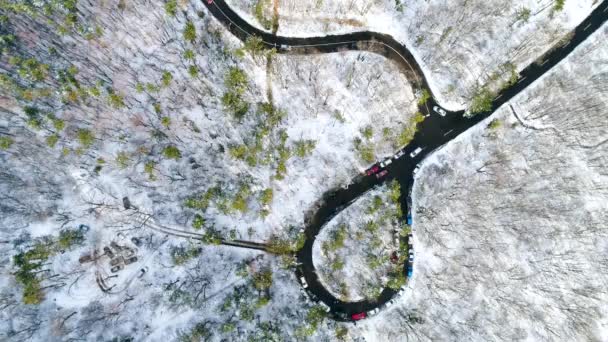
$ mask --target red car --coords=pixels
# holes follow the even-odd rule
[[[207,0],[207,2],[210,6],[213,2],[213,0]]]
[[[376,173],[376,177],[379,179],[387,175],[389,173],[387,172],[389,171],[385,170],[381,172],[377,174]]]
[[[355,321],[357,321],[366,318],[366,313],[364,312],[360,312],[362,313],[356,313],[351,315],[351,318]]]
[[[378,165],[374,165],[374,166],[367,170],[366,173],[369,177],[370,176],[376,173],[380,170],[380,167]]]

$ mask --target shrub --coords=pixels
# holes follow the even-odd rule
[[[271,188],[266,188],[268,189],[263,190],[261,195],[260,197],[260,201],[262,205],[268,205],[272,202],[273,198],[273,189]]]
[[[0,149],[5,150],[9,149],[14,142],[12,138],[10,137],[0,137]]]
[[[167,14],[171,16],[175,16],[177,11],[177,1],[175,0],[168,0],[165,4],[165,10]]]
[[[58,249],[64,250],[68,249],[74,245],[82,243],[84,241],[84,237],[83,233],[77,230],[62,230],[59,235],[59,238],[57,242]]]
[[[421,105],[425,104],[430,98],[430,93],[427,89],[423,89],[421,93],[421,95],[418,101],[418,104]]]
[[[190,21],[187,21],[183,32],[183,36],[185,40],[194,43],[197,37],[196,30],[194,23]]]
[[[93,134],[90,130],[84,129],[80,129],[77,133],[77,138],[83,148],[88,148],[93,144],[94,140],[95,139]]]
[[[129,160],[130,160],[126,152],[119,152],[116,157],[116,163],[118,164],[119,168],[124,169],[128,167],[129,165]]]
[[[181,153],[179,149],[175,146],[171,145],[164,148],[166,149],[163,150],[163,154],[166,158],[171,159],[177,160],[181,158]]]
[[[488,128],[492,130],[495,130],[502,126],[502,122],[498,119],[494,119],[488,124]]]
[[[267,268],[258,272],[253,275],[253,285],[257,290],[261,291],[269,289],[272,285],[272,273],[271,269]]]
[[[194,229],[200,229],[204,226],[205,222],[204,218],[199,214],[196,214],[193,220],[192,225]]]
[[[492,107],[492,101],[494,96],[491,91],[486,88],[482,88],[477,91],[473,98],[469,109],[470,115],[475,115],[484,112],[490,111]]]
[[[55,146],[59,139],[59,136],[56,134],[52,134],[46,138],[46,142],[49,147],[52,148]]]
[[[164,71],[161,78],[163,86],[166,87],[168,87],[173,79],[172,73],[168,71]]]
[[[316,145],[316,141],[314,140],[300,140],[296,142],[295,143],[295,153],[298,157],[303,158],[311,154],[314,149]]]

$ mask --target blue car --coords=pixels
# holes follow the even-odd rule
[[[413,273],[413,266],[409,265],[411,266],[408,266],[407,277],[410,278],[412,277]]]
[[[412,225],[413,222],[411,214],[408,214],[407,219],[407,223],[408,225]]]

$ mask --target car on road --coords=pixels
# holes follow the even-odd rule
[[[410,157],[413,158],[417,156],[422,150],[423,149],[419,147],[414,150],[414,151],[410,153]]]
[[[366,173],[369,177],[370,176],[380,171],[380,167],[377,165],[375,165],[366,171]]]
[[[402,157],[405,153],[405,151],[403,150],[401,150],[394,155],[394,159],[398,159]]]
[[[380,167],[384,168],[389,165],[393,162],[391,158],[389,158],[380,163]]]
[[[308,288],[308,285],[304,277],[300,277],[300,281],[302,285],[302,286],[304,289]]]
[[[444,117],[445,115],[446,117],[446,111],[440,107],[438,106],[434,106],[433,108],[433,112],[434,111],[438,114]]]
[[[379,312],[379,308],[375,308],[373,309],[369,311],[368,311],[367,315],[370,316],[372,316],[378,313]]]
[[[356,313],[351,315],[352,320],[357,321],[366,318],[366,313],[364,312],[359,312],[361,313]]]
[[[384,177],[389,173],[387,172],[389,171],[385,170],[381,172],[377,174],[376,173],[376,178],[379,179],[383,178]]]

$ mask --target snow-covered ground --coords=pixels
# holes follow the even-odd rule
[[[218,232],[223,237],[265,241],[276,235],[284,237],[303,223],[304,214],[325,190],[345,184],[368,165],[354,146],[356,137],[369,149],[374,160],[394,152],[396,138],[415,112],[416,104],[411,87],[393,63],[373,54],[350,52],[319,56],[274,56],[269,71],[265,57],[238,56],[237,50],[243,46],[210,16],[198,17],[196,12],[205,10],[200,2],[180,5],[175,17],[168,15],[163,1],[115,4],[105,2],[83,5],[81,21],[100,26],[91,39],[72,33],[60,36],[52,29],[29,31],[34,19],[16,15],[9,16],[17,37],[30,54],[49,64],[44,86],[59,87],[55,82],[64,82],[66,68],[78,80],[39,100],[28,100],[9,89],[1,100],[0,134],[12,142],[0,150],[2,207],[2,283],[1,298],[4,304],[0,339],[29,340],[50,336],[57,341],[80,335],[90,339],[132,335],[153,340],[172,340],[202,321],[214,335],[232,339],[242,336],[255,336],[270,320],[282,328],[281,336],[294,340],[296,328],[306,322],[308,308],[287,260],[269,257],[239,273],[236,269],[258,254],[224,247],[192,245],[183,238],[162,235],[139,225],[131,211],[123,209],[123,198],[162,225],[202,233]],[[44,271],[40,275],[44,298],[39,306],[21,304],[24,285],[16,282],[13,255],[30,250],[45,236],[51,236],[53,253],[44,258]],[[96,262],[78,262],[83,255],[103,252],[112,242],[132,246],[131,236],[145,241],[136,251],[137,260],[115,273],[111,271],[110,257],[101,255]],[[246,80],[241,98],[250,105],[243,118],[236,118],[221,100],[229,90],[228,75],[238,69]],[[265,291],[252,290],[252,279],[261,268],[273,270],[273,284],[269,290],[270,304],[258,303]],[[81,244],[58,250],[59,230],[74,230],[82,223],[90,227]],[[263,133],[269,114],[259,113],[268,99],[267,85],[272,86],[274,113],[284,112],[278,123]],[[235,157],[235,148],[246,145],[248,150],[258,149],[255,161]],[[183,38],[187,20],[193,21],[197,37],[194,45]],[[175,251],[180,248],[193,258],[176,262]],[[276,175],[283,154],[287,155],[282,179]],[[52,54],[46,42],[57,43]],[[68,92],[77,83],[81,93]],[[248,319],[252,311],[260,320]],[[36,24],[47,25],[44,17]],[[50,21],[61,22],[59,15]]]
[[[438,0],[423,1],[379,0],[374,1],[364,0],[299,1],[289,0],[278,0],[279,24],[278,34],[286,36],[309,36],[351,32],[361,30],[371,30],[389,34],[410,48],[423,68],[432,89],[442,105],[454,110],[466,107],[478,87],[510,70],[507,64],[515,65],[517,70],[525,67],[543,54],[588,15],[599,2],[594,0],[566,1],[562,10],[555,12],[556,0],[512,0],[507,1],[463,0],[452,1]],[[255,5],[262,0],[226,0],[229,4],[251,23],[262,28],[254,14]],[[268,1],[264,13],[269,16],[272,1]]]
[[[365,299],[375,299],[386,285],[389,279],[389,272],[399,268],[402,270],[403,265],[390,263],[391,253],[396,252],[400,247],[394,238],[400,235],[401,228],[398,219],[397,206],[390,197],[390,188],[386,184],[374,189],[362,196],[341,212],[326,225],[316,239],[313,248],[313,260],[316,271],[325,287],[335,296],[344,301],[357,301]]]
[[[608,47],[605,43],[608,30],[606,24],[564,62],[486,121],[456,139],[425,161],[414,189],[414,236],[417,245],[414,278],[410,285],[412,294],[395,307],[363,323],[359,332],[369,340],[399,340],[406,336],[412,340],[452,340],[603,341],[608,338],[608,292],[605,285],[608,281],[608,230],[605,223],[608,219],[608,177],[606,173],[608,149]],[[487,127],[495,119],[498,124]]]

